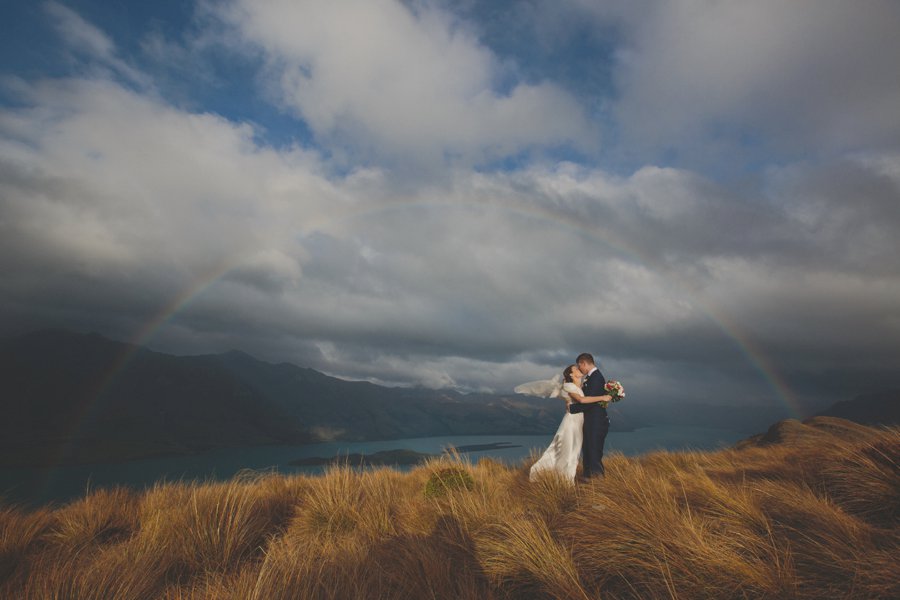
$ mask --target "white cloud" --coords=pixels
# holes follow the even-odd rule
[[[69,81],[35,84],[28,98],[33,106],[1,121],[0,127],[9,122],[19,139],[4,137],[0,152],[6,168],[18,176],[4,181],[3,213],[16,216],[14,232],[30,238],[27,246],[15,250],[51,255],[65,271],[77,271],[85,264],[93,271],[121,273],[135,267],[190,279],[221,263],[247,263],[269,270],[280,280],[296,271],[285,265],[286,255],[301,263],[303,250],[292,240],[302,229],[305,214],[317,215],[342,201],[328,181],[317,174],[317,157],[299,149],[278,153],[255,144],[251,127],[230,123],[214,115],[182,112],[106,81]],[[280,254],[268,250],[273,244],[280,248]]]
[[[572,144],[583,149],[596,146],[596,132],[579,105],[565,91],[549,83],[517,83],[504,87],[503,80],[509,76],[493,55],[455,17],[424,2],[413,9],[395,0],[356,0],[345,2],[268,0],[264,2],[236,0],[227,4],[226,18],[248,42],[264,50],[281,99],[308,123],[321,141],[345,147],[367,159],[385,158],[416,163],[445,162],[481,163],[532,149]]]
[[[109,59],[114,55],[115,49],[113,42],[108,36],[96,27],[83,19],[76,13],[67,7],[57,2],[50,1],[44,4],[44,9],[54,20],[57,28],[62,36],[70,46],[84,51],[98,58]]]
[[[788,157],[831,156],[848,150],[896,147],[900,140],[900,82],[897,76],[897,58],[900,54],[900,4],[890,0],[846,2],[840,0],[744,1],[673,0],[598,4],[575,0],[569,4],[606,24],[616,24],[620,35],[615,76],[617,91],[617,119],[630,144],[643,144],[645,148],[671,148],[714,164],[744,159],[743,154],[761,146],[764,152],[776,152]]]

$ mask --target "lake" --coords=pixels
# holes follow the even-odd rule
[[[432,437],[356,443],[346,442],[322,443],[298,446],[280,445],[220,449],[196,455],[146,459],[117,463],[107,463],[49,468],[0,468],[0,492],[7,501],[34,505],[50,502],[63,502],[83,495],[85,489],[120,484],[140,488],[151,485],[158,480],[227,479],[243,469],[276,470],[281,473],[321,473],[325,466],[294,466],[287,463],[295,459],[334,456],[340,454],[369,454],[383,450],[404,449],[425,453],[438,454],[448,447],[500,444],[514,447],[468,452],[462,455],[474,463],[484,456],[515,465],[526,459],[532,451],[542,452],[552,438],[552,434],[542,435],[509,435]],[[654,426],[627,432],[609,432],[604,451],[634,455],[658,449],[672,450],[687,449],[707,450],[725,447],[749,436],[747,432],[699,427],[671,426]]]

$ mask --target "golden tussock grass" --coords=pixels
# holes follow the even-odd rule
[[[900,429],[855,429],[846,437],[838,420],[819,420],[787,426],[776,443],[705,452],[656,452],[633,458],[614,453],[606,458],[606,478],[574,487],[549,473],[530,483],[527,470],[535,457],[514,468],[488,459],[473,465],[457,456],[432,460],[404,474],[390,469],[360,470],[344,464],[332,467],[319,477],[246,472],[228,481],[160,483],[142,492],[119,488],[96,490],[69,504],[30,510],[0,504],[0,598],[89,599],[243,600],[424,598],[469,599],[545,598],[568,599],[605,598],[900,598],[900,583],[895,564],[900,551]],[[464,484],[425,495],[429,478],[450,468],[465,471]]]

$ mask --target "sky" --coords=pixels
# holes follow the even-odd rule
[[[695,401],[780,407],[802,417],[831,402],[900,386],[900,7],[895,0],[701,0],[343,1],[261,0],[58,1],[6,0],[0,7],[0,329],[4,337],[50,326],[92,332],[181,355],[241,349],[265,360],[309,366],[338,377],[388,384],[508,393],[519,382],[552,377],[584,350],[597,356],[605,376],[622,381],[631,401],[652,404]]]

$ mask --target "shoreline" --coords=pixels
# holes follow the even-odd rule
[[[330,457],[306,457],[292,460],[287,463],[293,466],[322,466],[332,464],[344,464],[365,466],[410,465],[419,464],[429,459],[436,458],[454,453],[462,453],[519,448],[523,445],[506,442],[494,442],[492,443],[449,446],[441,454],[426,453],[400,448],[380,451],[365,454],[359,453],[337,454]]]

